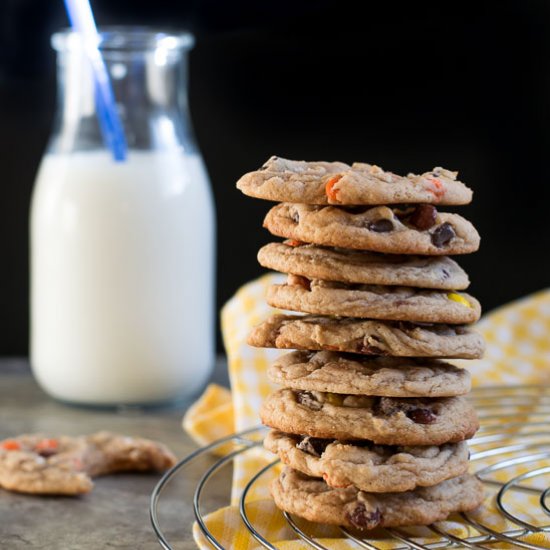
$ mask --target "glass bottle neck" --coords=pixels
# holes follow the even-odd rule
[[[192,153],[195,147],[187,105],[187,51],[181,48],[173,49],[160,46],[150,46],[144,49],[128,48],[113,48],[102,51],[103,58],[110,76],[118,111],[123,125],[129,149],[142,150],[170,150],[179,149]],[[95,84],[91,66],[78,42],[67,41],[64,48],[58,48],[58,101],[54,129],[49,152],[66,153],[82,150],[103,149],[104,145],[96,113]]]

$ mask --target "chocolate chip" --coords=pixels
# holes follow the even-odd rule
[[[384,397],[378,397],[373,406],[373,411],[376,416],[389,417],[399,413],[403,413],[414,422],[420,424],[431,424],[438,418],[433,411],[433,407],[430,406],[430,399],[400,399]]]
[[[422,408],[412,409],[406,413],[409,418],[414,422],[418,424],[429,424],[434,423],[437,417],[430,409]]]
[[[328,439],[317,438],[309,436],[304,436],[300,442],[295,446],[300,450],[317,457],[320,457],[332,440]]]
[[[368,230],[379,233],[389,232],[394,229],[394,225],[392,221],[386,218],[382,218],[384,219],[377,220],[373,222],[369,222],[367,226]]]
[[[444,268],[442,270],[443,279],[448,279],[450,276],[450,274],[448,270]]]
[[[299,223],[299,214],[297,210],[293,208],[289,211],[289,216],[293,222],[298,223]]]
[[[435,225],[437,216],[437,212],[436,208],[432,205],[424,204],[419,204],[415,209],[411,216],[409,217],[408,222],[415,227],[420,230],[426,230],[430,228]]]
[[[363,530],[363,529],[368,530],[373,529],[379,525],[382,518],[382,514],[378,508],[372,511],[367,511],[366,507],[364,503],[358,503],[353,510],[346,514],[347,518],[354,527]]]
[[[432,243],[437,247],[440,248],[450,243],[456,234],[451,224],[445,222],[437,227],[433,232],[431,236]]]
[[[57,454],[57,450],[52,448],[42,448],[38,450],[37,451],[37,452],[40,456],[44,458],[48,458],[56,454]]]
[[[311,392],[305,391],[301,391],[296,394],[297,402],[311,409],[312,410],[317,411],[321,409],[322,405],[315,397]]]

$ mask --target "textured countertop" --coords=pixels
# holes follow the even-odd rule
[[[98,478],[92,493],[79,497],[36,497],[11,493],[0,490],[0,549],[43,549],[70,550],[115,548],[126,549],[160,549],[149,520],[149,500],[151,492],[158,479],[158,475],[143,475],[123,474]],[[20,359],[0,359],[0,438],[31,432],[74,435],[106,430],[161,440],[169,446],[180,459],[197,447],[182,431],[180,422],[185,408],[148,412],[136,410],[107,411],[70,407],[57,403],[46,395],[33,380],[27,361]],[[160,516],[166,523],[166,531],[177,543],[174,547],[180,549],[196,548],[190,534],[193,514],[185,488],[192,480],[181,477],[180,486],[166,492]],[[219,361],[213,378],[216,382],[227,384],[226,368],[223,361]]]

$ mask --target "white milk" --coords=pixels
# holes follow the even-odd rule
[[[114,164],[108,152],[89,152],[45,155],[37,178],[31,213],[31,362],[35,376],[44,389],[56,398],[72,402],[101,405],[154,403],[188,396],[197,391],[210,375],[214,360],[214,210],[207,176],[200,157],[173,153],[132,152],[127,162]]]

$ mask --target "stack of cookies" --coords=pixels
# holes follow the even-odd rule
[[[483,499],[482,483],[467,473],[469,453],[465,440],[472,437],[479,426],[474,409],[464,396],[470,389],[470,373],[447,362],[451,358],[478,359],[485,349],[482,338],[467,327],[480,317],[480,304],[463,290],[469,286],[468,276],[450,256],[477,251],[480,238],[472,224],[457,214],[438,212],[436,205],[462,205],[471,202],[472,192],[451,172],[439,167],[425,174],[402,177],[367,163],[301,162],[272,157],[260,170],[244,175],[236,185],[245,195],[280,202],[269,211],[263,224],[272,234],[288,240],[263,246],[258,255],[260,265],[289,275],[285,284],[272,285],[266,299],[271,306],[301,314],[275,315],[254,329],[248,342],[254,346],[297,350],[281,357],[268,369],[269,378],[283,387],[268,397],[261,410],[262,422],[272,429],[264,444],[287,465],[271,488],[277,507],[312,521],[361,529],[428,524],[446,518],[451,512],[475,509]]]

